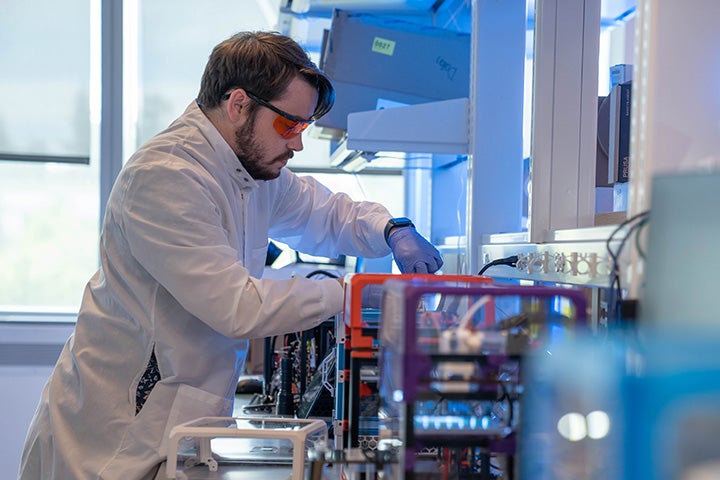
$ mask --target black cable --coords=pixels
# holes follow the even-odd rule
[[[626,235],[621,242],[621,244],[618,248],[617,252],[612,252],[611,243],[616,235],[625,227],[630,224],[649,215],[649,211],[643,211],[627,219],[617,226],[617,227],[608,238],[606,242],[606,248],[613,261],[614,272],[617,265],[617,261],[625,242],[636,228],[643,223],[643,221],[631,227]]]
[[[650,218],[646,217],[641,220],[638,225],[637,231],[635,235],[635,246],[638,253],[640,257],[644,260],[646,259],[646,255],[640,243],[640,235],[643,229],[647,224]]]
[[[632,216],[624,221],[611,233],[606,242],[606,248],[612,260],[611,282],[610,287],[611,287],[612,297],[609,302],[613,307],[616,318],[620,318],[620,309],[622,301],[622,288],[619,264],[619,257],[628,239],[643,226],[647,223],[650,212],[646,210]],[[611,244],[617,234],[624,228],[631,224],[626,234],[620,242],[620,244],[614,253],[611,247]]]
[[[518,256],[516,255],[505,257],[506,258],[497,259],[488,263],[482,267],[477,276],[481,276],[488,268],[499,265],[505,265],[513,267],[517,266]]]
[[[324,275],[328,277],[335,278],[339,278],[339,275],[338,275],[326,270],[319,269],[311,272],[306,275],[306,278],[310,278],[316,275]]]
[[[619,257],[627,241],[639,227],[643,222],[638,222],[630,227],[626,235],[622,240],[617,250],[616,255],[613,260],[613,273],[617,287],[615,294],[615,305],[617,318],[621,318],[620,311],[621,303],[623,299],[622,296],[622,291],[620,278]]]

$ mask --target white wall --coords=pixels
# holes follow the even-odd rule
[[[0,384],[2,384],[2,395],[0,395],[0,423],[1,427],[0,446],[0,479],[16,479],[26,432],[46,381],[51,372],[58,354],[72,331],[73,325],[68,323],[46,324],[0,322]]]
[[[20,366],[16,367],[0,366],[0,380],[4,386],[3,389],[4,393],[0,398],[0,409],[3,418],[2,437],[0,441],[0,478],[11,479],[16,478],[26,431],[31,419],[45,382],[52,370],[52,366]]]

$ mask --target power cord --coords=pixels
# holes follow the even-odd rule
[[[613,311],[617,320],[621,320],[626,315],[637,308],[636,306],[623,312],[623,303],[624,303],[620,271],[619,258],[624,247],[629,238],[636,233],[636,246],[639,250],[639,254],[644,257],[644,252],[639,249],[639,242],[637,238],[641,229],[648,223],[650,212],[647,210],[634,215],[618,225],[608,238],[606,242],[606,248],[612,261],[611,282],[611,293],[612,297],[610,303],[613,307]],[[615,251],[612,250],[611,244],[617,234],[625,227],[629,228]]]
[[[504,265],[512,267],[516,267],[518,259],[518,255],[513,255],[505,258],[497,259],[488,263],[482,267],[477,276],[481,276],[485,271],[491,267],[499,265]]]
[[[320,269],[311,272],[306,275],[306,278],[310,278],[314,276],[321,275],[332,278],[339,278],[339,275],[336,274],[326,270]]]

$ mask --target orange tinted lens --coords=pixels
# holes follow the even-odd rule
[[[274,121],[273,126],[277,133],[284,138],[288,138],[292,137],[301,133],[309,126],[311,122],[296,122],[288,119],[280,115],[278,115]]]

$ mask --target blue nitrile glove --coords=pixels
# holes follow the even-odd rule
[[[361,295],[361,304],[362,308],[366,308],[379,309],[381,305],[383,293],[383,284],[367,284],[362,288]]]
[[[437,249],[416,231],[413,226],[395,228],[388,236],[388,243],[392,251],[394,259],[399,268],[402,273],[434,273],[442,267],[443,261],[441,255]]]

